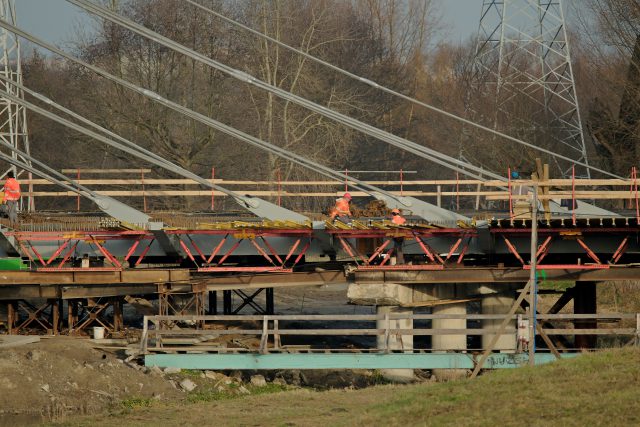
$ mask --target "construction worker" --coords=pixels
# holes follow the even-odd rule
[[[339,219],[341,221],[345,223],[351,223],[351,218],[350,203],[352,199],[351,195],[347,192],[342,197],[337,199],[334,207],[331,211],[330,216],[331,220]]]
[[[9,220],[13,223],[17,222],[18,203],[20,199],[21,195],[19,182],[16,180],[13,171],[8,171],[4,187],[3,186],[4,197],[2,207],[2,211],[8,215]]]
[[[406,223],[406,219],[402,216],[400,210],[396,208],[391,210],[391,214],[392,218],[391,220],[393,224],[398,225],[403,225]]]

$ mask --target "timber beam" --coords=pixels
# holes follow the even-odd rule
[[[27,271],[0,271],[0,287],[15,285],[52,285],[81,284],[85,285],[100,284],[147,284],[158,283],[187,282],[191,279],[191,272],[187,269],[133,269],[118,271],[69,271],[49,272]]]

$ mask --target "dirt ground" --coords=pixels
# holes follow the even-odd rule
[[[251,386],[251,375],[256,373],[218,373],[186,372],[169,374],[127,363],[122,350],[97,348],[92,340],[67,337],[41,337],[39,342],[6,349],[0,348],[0,426],[32,425],[59,420],[72,419],[85,414],[116,414],[128,406],[135,407],[152,405],[156,412],[160,408],[180,408],[187,402],[196,404],[193,409],[200,408],[199,404],[244,394],[241,399],[230,401],[224,406],[232,412],[255,399],[251,395],[266,392]],[[265,390],[293,389],[286,393],[276,393],[272,399],[286,401],[290,399],[305,401],[319,398],[333,403],[324,411],[301,411],[299,418],[294,411],[290,414],[298,425],[304,425],[306,417],[320,422],[334,411],[341,411],[341,400],[357,396],[337,391],[325,394],[322,398],[306,389],[337,389],[366,387],[380,382],[373,372],[286,371],[278,373],[263,373],[268,383]],[[346,287],[333,285],[279,290],[276,294],[276,312],[282,314],[367,314],[375,312],[372,307],[355,306],[346,304]],[[617,301],[629,301],[628,295],[633,293],[621,285],[616,288],[603,286],[600,309],[605,312],[619,307]],[[540,295],[539,310],[545,312],[555,301],[556,295]],[[193,382],[197,388],[189,393],[179,385],[186,379]],[[106,425],[117,425],[118,415],[111,415],[101,421]],[[382,397],[389,390],[383,387],[376,392]],[[571,303],[563,311],[572,311]],[[228,423],[235,418],[227,414]],[[256,404],[263,405],[264,401],[257,399]],[[136,424],[141,420],[129,419]]]
[[[6,349],[0,348],[0,426],[32,425],[77,417],[86,414],[116,412],[129,406],[144,405],[158,401],[179,406],[190,399],[209,399],[228,398],[238,394],[261,393],[265,390],[251,385],[251,373],[226,373],[230,376],[215,373],[189,372],[169,374],[124,362],[124,350],[97,348],[93,340],[67,337],[41,337],[39,342]],[[276,312],[283,314],[362,314],[375,312],[372,307],[348,305],[346,299],[346,287],[333,285],[279,290],[276,294]],[[317,389],[352,387],[365,387],[380,381],[369,372],[287,371],[263,373],[268,382],[267,389],[307,387]],[[185,380],[193,381],[197,389],[186,392],[179,384]],[[129,315],[138,316],[133,310]]]
[[[42,338],[36,343],[0,350],[0,425],[16,425],[53,417],[58,414],[67,413],[83,414],[101,411],[114,403],[132,396],[141,396],[157,399],[172,399],[181,393],[160,375],[146,374],[125,364],[122,359],[118,359],[114,354],[94,349],[90,340],[65,337]]]

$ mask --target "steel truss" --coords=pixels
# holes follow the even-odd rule
[[[121,271],[123,267],[123,262],[127,262],[133,255],[140,243],[144,240],[149,242],[138,258],[136,265],[140,264],[153,243],[154,239],[152,234],[142,231],[78,231],[76,232],[7,232],[5,235],[14,237],[18,248],[23,256],[27,258],[37,271],[48,272],[79,271]],[[106,262],[104,266],[90,266],[90,260],[85,258],[85,264],[74,265],[74,261],[81,260],[77,252],[79,243],[87,243],[92,250],[99,252]],[[126,241],[131,241],[128,251],[121,261],[105,247],[105,242],[113,240]],[[45,258],[36,247],[40,243],[53,243],[58,245],[56,249],[51,256]]]
[[[313,230],[309,229],[252,229],[250,230],[190,230],[167,232],[178,237],[181,248],[197,268],[199,272],[292,272],[294,266],[300,262],[311,245]],[[255,254],[268,261],[269,266],[224,266],[225,261],[234,254],[243,241],[248,241],[256,251]],[[214,247],[208,255],[198,246],[192,237],[195,234],[209,236],[223,236],[221,241]],[[290,238],[292,242],[288,248],[286,256],[281,257],[269,241],[269,238],[282,237]],[[235,242],[226,252],[222,252],[223,245],[231,241]],[[294,259],[294,253],[301,247],[300,251]]]
[[[618,263],[627,251],[630,240],[636,237],[638,230],[626,228],[622,229],[616,228],[595,230],[591,228],[577,229],[544,229],[537,231],[543,240],[536,250],[537,264],[537,269],[552,270],[558,270],[575,269],[579,270],[606,269]],[[561,264],[543,264],[542,262],[549,253],[553,244],[562,241],[566,242],[568,240],[576,241],[576,249],[582,254],[586,254],[591,263],[583,264],[579,257],[574,264],[569,263]],[[585,234],[601,233],[607,230],[610,238],[611,234],[619,236],[619,244],[610,259],[605,260],[594,251],[585,241]],[[502,242],[511,254],[515,257],[526,271],[531,268],[529,263],[525,261],[510,238],[531,232],[525,229],[501,229],[499,230],[491,230],[492,233],[500,236]]]
[[[191,260],[198,272],[290,272],[303,258],[311,244],[313,231],[306,229],[232,230],[168,230],[162,231],[168,236],[173,237],[186,258]],[[37,271],[46,272],[90,271],[122,271],[128,262],[135,260],[134,266],[141,265],[157,238],[153,233],[143,230],[137,231],[85,231],[63,232],[5,232],[6,236],[14,238],[22,256],[29,259],[30,263]],[[233,256],[244,241],[250,242],[255,254],[268,262],[268,266],[241,266],[224,264]],[[103,260],[102,265],[91,265],[89,259],[82,259],[84,254],[79,253],[79,244],[86,245]],[[290,242],[285,255],[276,250],[270,239],[286,237]],[[110,241],[128,242],[126,254],[114,253],[107,248]],[[56,245],[56,249],[51,256],[44,257],[37,248],[38,244]],[[212,244],[210,250],[198,244],[195,237],[205,240],[223,238],[216,244]],[[225,244],[231,244],[230,248],[222,251]]]
[[[462,264],[471,239],[477,236],[477,231],[473,229],[455,229],[413,230],[408,229],[386,230],[326,230],[330,234],[339,241],[340,245],[356,264],[359,270],[438,270],[443,269],[455,259],[455,264]],[[416,242],[428,260],[426,264],[410,265],[404,264],[404,255],[402,249],[403,244],[408,240],[412,240]],[[441,238],[446,237],[453,241],[446,255],[442,256],[427,243],[426,239],[435,237]],[[359,248],[363,246],[374,247],[370,256],[365,255]],[[390,265],[391,256],[396,256],[397,265]],[[355,247],[348,239],[359,239]],[[373,244],[367,245],[362,243],[368,241]]]

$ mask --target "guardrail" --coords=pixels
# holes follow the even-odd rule
[[[206,341],[224,336],[259,337],[259,345],[256,349],[196,346],[192,350],[220,353],[254,352],[261,354],[280,352],[300,351],[300,348],[290,348],[282,345],[282,337],[373,337],[382,338],[382,345],[374,348],[368,347],[330,348],[320,346],[305,348],[304,352],[374,352],[388,354],[396,351],[422,352],[431,350],[398,347],[397,342],[402,342],[401,336],[413,336],[496,335],[499,329],[487,328],[402,328],[397,326],[400,321],[464,320],[469,321],[501,321],[506,318],[504,314],[392,314],[379,315],[261,315],[145,316],[140,348],[142,354],[154,352],[188,351],[189,347],[172,343],[171,339],[197,338]],[[604,314],[537,314],[536,335],[542,337],[556,355],[558,351],[550,341],[552,336],[581,335],[627,337],[632,338],[625,344],[640,343],[640,313],[608,313]],[[516,335],[516,343],[526,345],[529,340],[529,327],[526,315],[509,316],[515,325],[500,332],[504,335]],[[599,327],[606,323],[615,323],[616,327]],[[457,350],[462,352],[466,349],[444,349],[438,351]],[[396,346],[389,345],[392,338],[396,340]],[[576,349],[564,348],[559,351],[570,351]],[[566,327],[565,323],[573,323],[573,327]],[[175,328],[182,321],[183,327]],[[254,323],[246,327],[241,326],[247,323]],[[515,348],[510,350],[517,351],[522,349]],[[192,323],[188,328],[185,323]],[[230,321],[233,326],[229,328]]]

